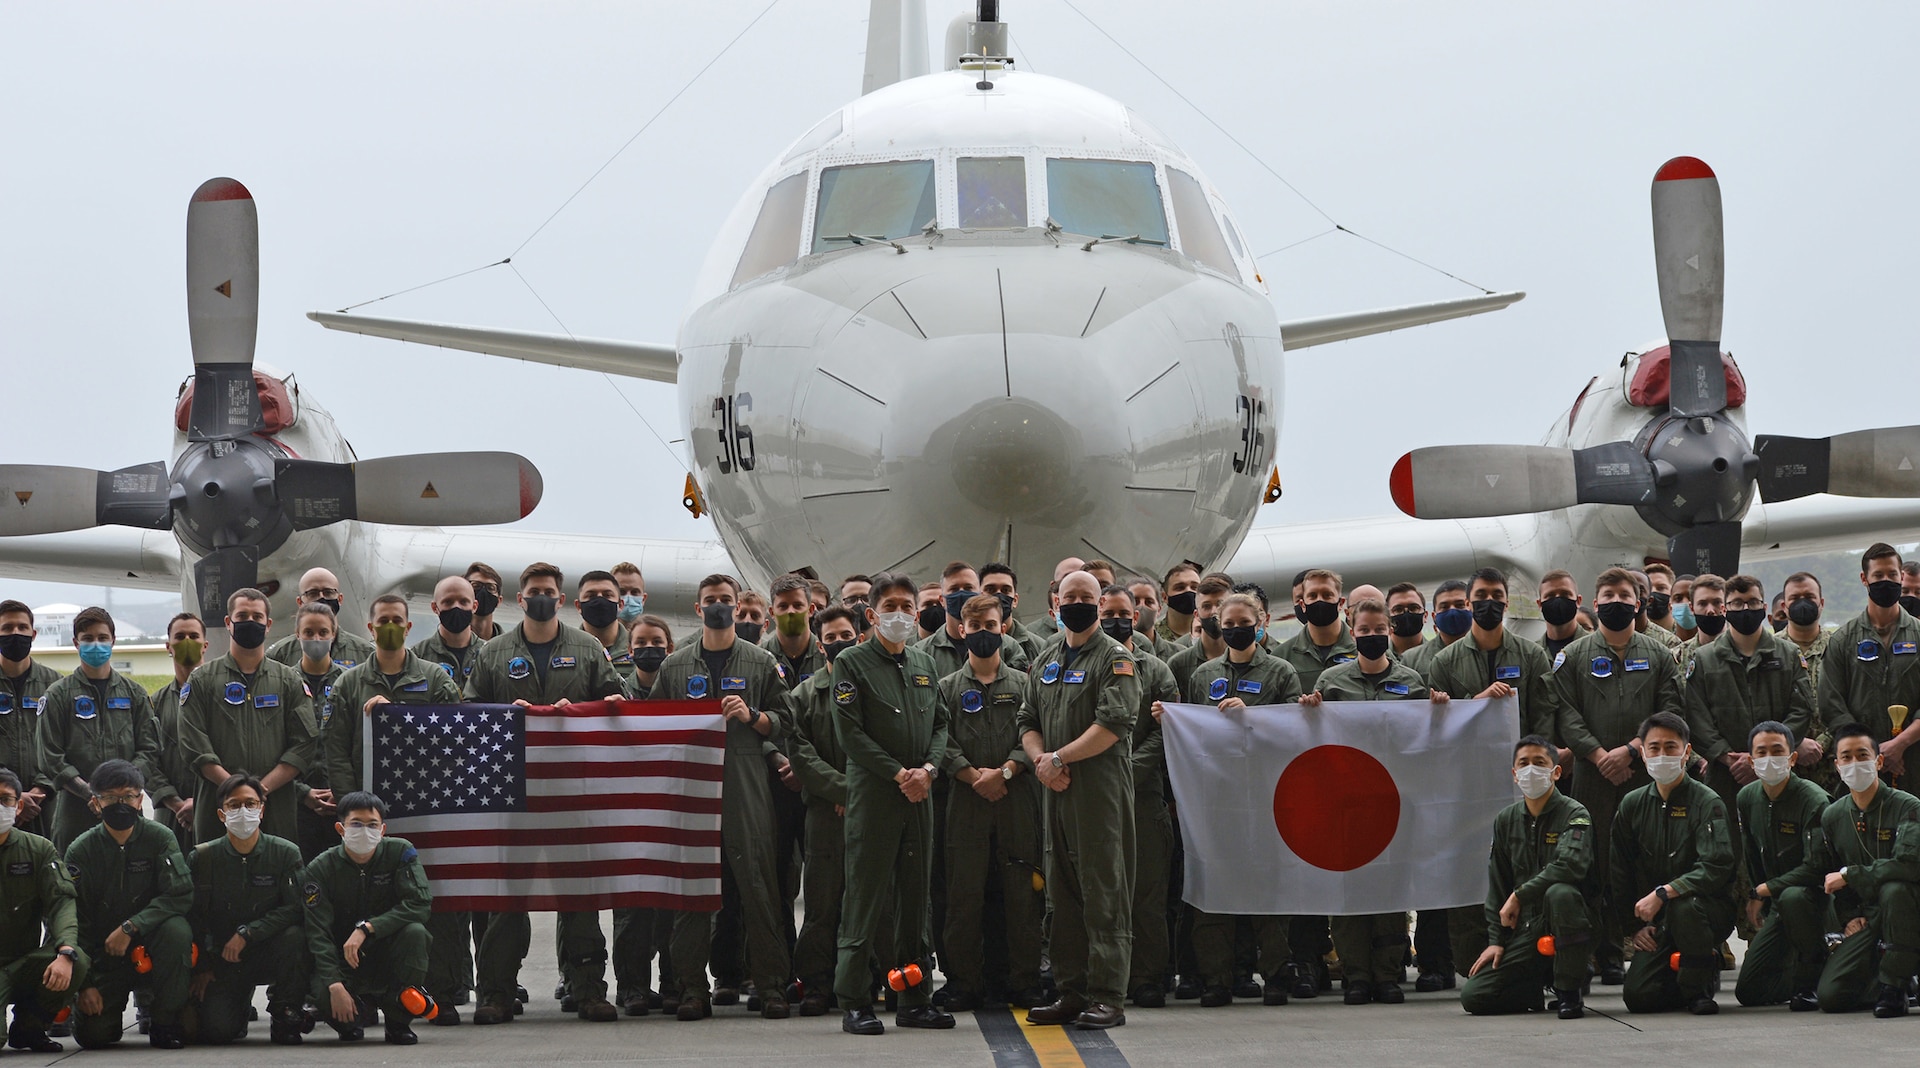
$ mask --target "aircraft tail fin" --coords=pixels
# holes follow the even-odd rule
[[[864,95],[898,82],[930,73],[925,0],[871,0],[865,68],[862,89]]]

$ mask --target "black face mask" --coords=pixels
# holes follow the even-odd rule
[[[343,601],[339,598],[317,598],[315,603],[326,605],[338,616],[341,611]]]
[[[1355,636],[1356,651],[1361,658],[1370,660],[1385,657],[1390,649],[1390,638],[1385,635]]]
[[[975,597],[980,596],[979,591],[954,591],[943,596],[943,602],[946,615],[957,620],[961,618],[966,603]]]
[[[1637,605],[1626,602],[1613,601],[1596,606],[1595,611],[1600,624],[1605,629],[1617,632],[1631,630],[1638,615]]]
[[[1088,602],[1062,603],[1059,607],[1059,616],[1062,627],[1069,632],[1078,634],[1087,631],[1096,624],[1098,616],[1098,605]]]
[[[1779,619],[1771,619],[1770,624],[1773,631],[1777,633],[1785,630],[1788,621]]]
[[[264,644],[267,633],[267,625],[257,620],[242,620],[231,623],[228,629],[234,646],[245,649],[256,649]]]
[[[1425,625],[1424,614],[1420,612],[1408,611],[1390,617],[1390,625],[1394,635],[1405,638],[1421,634]]]
[[[1003,643],[1002,636],[994,631],[981,630],[965,634],[964,643],[970,655],[984,659],[990,658],[1001,650]]]
[[[1217,617],[1207,617],[1201,621],[1201,630],[1206,637],[1217,640],[1222,636],[1222,629]]]
[[[1228,647],[1237,651],[1242,651],[1251,647],[1257,639],[1257,628],[1253,626],[1228,626],[1221,629],[1222,636]]]
[[[491,588],[476,588],[475,592],[476,604],[475,615],[479,617],[491,617],[500,605],[500,598]]]
[[[1576,600],[1572,597],[1562,595],[1549,598],[1539,603],[1542,619],[1551,626],[1562,626],[1573,621],[1579,612]]]
[[[944,627],[947,616],[946,610],[938,604],[925,607],[918,614],[918,624],[921,629],[929,632],[938,631]]]
[[[717,602],[703,606],[701,610],[703,623],[706,629],[715,630],[730,630],[734,628],[735,605]]]
[[[844,642],[823,643],[822,647],[825,656],[830,664],[834,662],[838,656],[857,645],[858,641],[842,641]]]
[[[1193,590],[1188,590],[1168,596],[1165,602],[1170,612],[1185,616],[1193,615],[1197,605],[1197,592]]]
[[[1802,598],[1790,602],[1787,606],[1787,615],[1790,622],[1802,626],[1809,626],[1818,622],[1821,614],[1820,606],[1813,600],[1808,598]]]
[[[1910,615],[1920,617],[1920,596],[1903,596],[1899,600],[1901,607]]]
[[[475,613],[470,609],[455,607],[451,607],[438,612],[438,619],[441,627],[450,634],[458,634],[466,631],[471,627]]]
[[[650,674],[657,672],[662,665],[667,655],[667,651],[664,647],[656,646],[635,647],[632,651],[632,661],[637,670]]]
[[[749,644],[757,644],[760,640],[764,631],[764,624],[737,621],[733,624],[736,636]]]
[[[1901,593],[1900,583],[1896,580],[1879,580],[1867,584],[1868,599],[1874,604],[1880,607],[1891,607],[1898,604]]]
[[[1757,633],[1767,620],[1767,609],[1753,609],[1727,610],[1726,615],[1727,622],[1734,630],[1743,635],[1751,635]]]
[[[1124,644],[1131,640],[1134,633],[1133,621],[1128,618],[1116,617],[1101,620],[1100,624],[1104,632],[1116,641]]]
[[[1301,618],[1308,626],[1325,627],[1336,623],[1340,617],[1339,605],[1335,602],[1323,600],[1304,604],[1300,609]]]
[[[104,806],[100,814],[101,821],[109,828],[116,831],[125,831],[133,827],[140,818],[140,812],[132,806],[122,803],[115,803]]]
[[[1014,600],[1012,595],[1004,593],[995,595],[1001,605],[1003,620],[1013,620]]]
[[[1647,614],[1650,619],[1664,619],[1670,614],[1671,594],[1654,591],[1649,593],[1647,600]]]
[[[537,622],[546,622],[554,619],[557,611],[558,598],[552,595],[528,594],[523,597],[523,611],[527,619]]]
[[[0,657],[11,662],[21,662],[29,659],[34,639],[32,635],[23,634],[9,634],[0,637]]]
[[[579,609],[583,622],[592,627],[601,628],[611,625],[618,618],[619,601],[602,598],[595,598],[579,603]]]
[[[1695,612],[1696,628],[1700,633],[1710,639],[1717,637],[1725,628],[1727,624],[1727,616],[1718,614],[1710,615],[1705,615]]]
[[[1487,599],[1472,602],[1472,614],[1474,623],[1484,630],[1490,631],[1499,628],[1503,622],[1506,609],[1504,602]]]

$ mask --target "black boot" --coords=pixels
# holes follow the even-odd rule
[[[1906,991],[1902,988],[1882,983],[1873,1011],[1874,1017],[1883,1019],[1906,1016],[1909,1010]]]
[[[1558,989],[1554,991],[1558,1006],[1558,1019],[1571,1020],[1584,1018],[1583,992],[1577,989]]]
[[[845,1033],[866,1036],[875,1036],[884,1034],[884,1025],[876,1016],[871,1006],[845,1010],[843,1018],[842,1028]]]

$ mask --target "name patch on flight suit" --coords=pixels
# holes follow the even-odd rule
[[[1070,685],[1081,684],[1085,682],[1087,673],[1084,669],[1068,670],[1065,674],[1065,682]]]
[[[1859,642],[1856,648],[1856,658],[1863,662],[1871,662],[1876,660],[1880,657],[1881,647],[1877,640],[1869,639]]]
[[[553,656],[550,662],[550,669],[570,669],[577,666],[576,658],[572,656]]]
[[[705,697],[708,692],[708,678],[703,675],[695,675],[688,678],[686,687],[687,697],[696,699]],[[851,688],[851,683],[844,684]]]
[[[1760,668],[1763,670],[1780,670],[1784,667],[1783,662],[1779,657],[1771,657],[1761,661]]]
[[[403,692],[415,693],[424,692],[428,690],[429,685],[428,681],[423,679],[419,681],[402,685],[399,689]],[[331,689],[329,686],[329,696],[331,696]]]
[[[507,665],[507,673],[509,678],[517,680],[528,678],[532,671],[530,660],[524,657],[517,656],[510,659]]]
[[[40,709],[41,698],[38,696],[23,697],[22,704],[23,709],[35,712],[37,716]]]
[[[1352,662],[1357,660],[1357,653],[1346,653],[1337,655],[1332,658],[1331,663],[1336,664],[1342,664]]]
[[[1385,692],[1396,695],[1405,696],[1409,694],[1409,689],[1407,685],[1398,683],[1385,683],[1382,688]]]
[[[1624,669],[1629,672],[1650,670],[1650,664],[1648,659],[1642,658],[1630,658],[1625,661]]]
[[[1794,836],[1798,834],[1797,824],[1790,821],[1779,821],[1777,825],[1777,833],[1784,836]]]
[[[107,699],[107,706],[109,710],[130,710],[132,702],[130,698],[124,697],[113,697]]]
[[[85,696],[77,696],[74,701],[74,709],[76,718],[83,720],[90,720],[97,717],[98,711],[92,698]]]
[[[11,876],[31,875],[33,866],[32,861],[9,862],[6,873]]]
[[[850,681],[840,681],[835,684],[833,690],[834,701],[838,704],[844,706],[851,706],[857,698],[857,687]]]
[[[997,707],[1002,706],[1018,705],[1020,700],[1019,695],[1014,693],[999,693],[994,695],[992,703]]]
[[[274,885],[277,877],[270,873],[256,873],[251,876],[251,885],[258,887],[270,887]]]
[[[1217,678],[1210,683],[1208,693],[1210,700],[1222,700],[1227,696],[1229,685],[1228,679],[1223,678]]]
[[[146,873],[152,871],[152,860],[148,858],[135,858],[128,860],[126,870],[130,873]]]
[[[1522,672],[1520,667],[1516,665],[1503,665],[1497,667],[1495,671],[1495,681],[1509,681],[1521,678]]]
[[[1596,678],[1608,678],[1613,674],[1613,663],[1610,657],[1594,657],[1591,663],[1591,675]]]
[[[980,691],[970,689],[961,695],[960,704],[962,710],[968,713],[976,713],[982,710],[984,703],[983,697]]]
[[[245,683],[236,681],[226,684],[224,692],[224,700],[231,705],[240,705],[245,702],[247,695]]]
[[[1892,649],[1893,655],[1914,655],[1920,646],[1914,642],[1906,641],[1904,642],[1895,642]]]
[[[370,878],[370,883],[375,886],[382,886],[391,885],[393,878],[393,872],[387,872],[373,874]]]
[[[1239,693],[1260,694],[1263,689],[1263,682],[1256,680],[1239,680],[1235,688]]]
[[[1669,813],[1670,818],[1686,818],[1688,811],[1686,805],[1675,805],[1670,808]]]
[[[1543,837],[1544,844],[1551,846],[1557,846],[1559,839],[1559,833],[1550,831],[1545,833]]]
[[[1893,829],[1889,828],[1877,828],[1875,835],[1876,840],[1882,842],[1888,842],[1892,841],[1894,834]]]
[[[912,685],[919,687],[929,687],[932,685],[930,676],[926,675],[914,675],[912,678]]]
[[[720,681],[720,692],[744,692],[747,688],[746,680],[742,677],[722,677]]]
[[[261,708],[277,708],[280,703],[279,694],[264,694],[257,696],[254,700],[254,707],[258,709]]]
[[[1042,684],[1053,684],[1059,680],[1060,672],[1060,664],[1056,661],[1048,663],[1043,669],[1040,677]]]

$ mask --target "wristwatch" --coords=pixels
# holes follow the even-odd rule
[[[60,948],[56,952],[57,956],[66,957],[69,961],[77,964],[77,960],[78,954],[75,948],[69,946]]]
[[[930,781],[938,777],[938,769],[933,763],[925,763],[922,768],[927,772]]]
[[[233,933],[244,939],[249,939],[249,930],[247,924],[239,924]]]
[[[130,920],[120,925],[120,930],[130,938],[137,936],[138,932]]]
[[[1014,770],[1012,764],[1003,764],[1000,769],[1001,778],[1005,781],[1010,781],[1014,774]]]
[[[1056,751],[1055,753],[1048,754],[1051,765],[1056,769],[1063,769],[1067,766]]]
[[[356,929],[360,930],[369,938],[373,937],[374,931],[370,921],[363,920],[355,925]]]
[[[1670,900],[1670,895],[1667,888],[1664,884],[1654,888],[1654,895],[1662,902],[1666,902]]]

